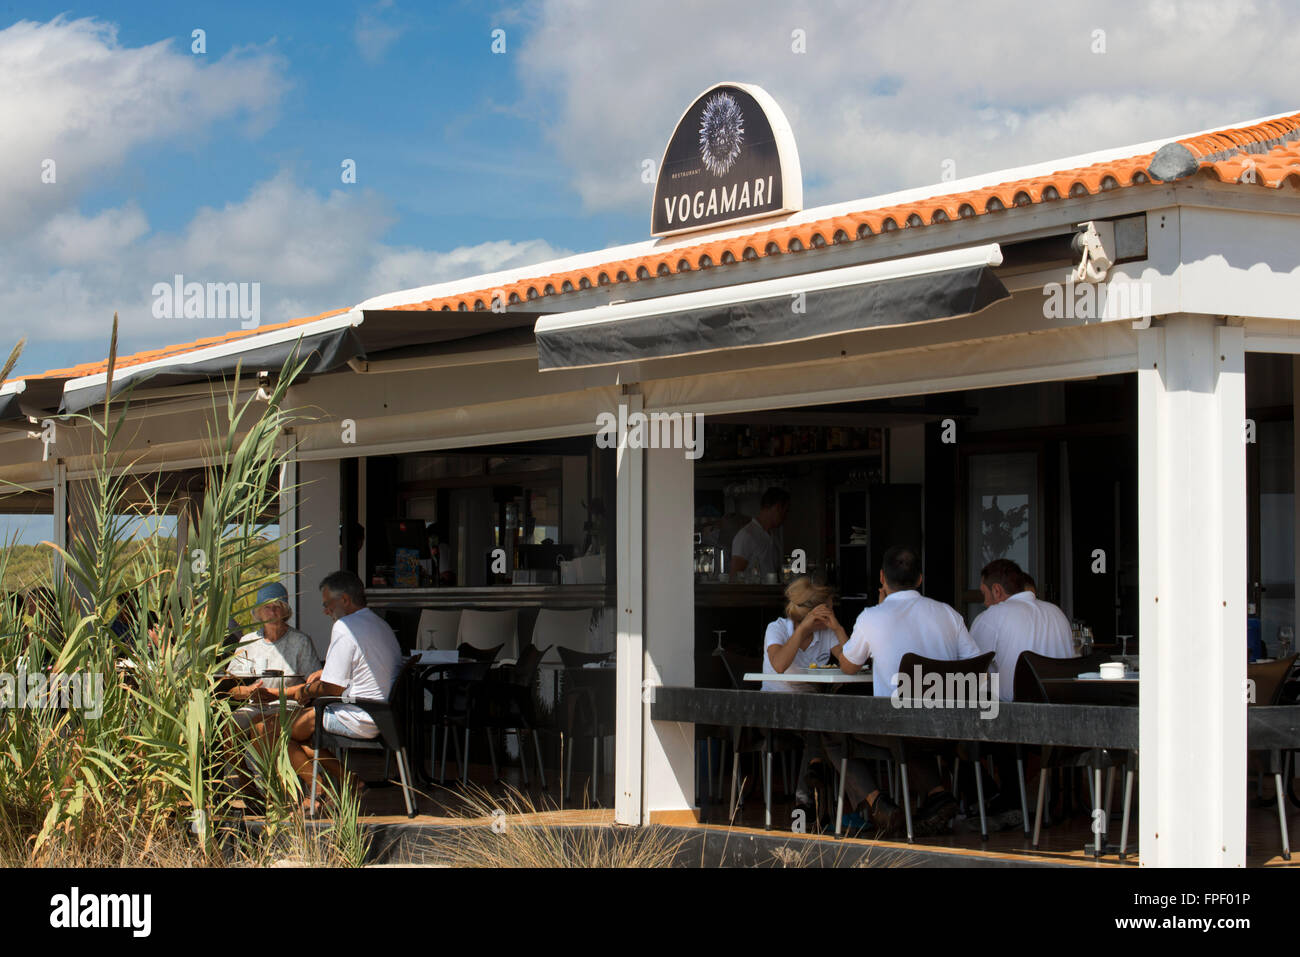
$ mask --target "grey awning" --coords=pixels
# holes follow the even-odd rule
[[[305,363],[303,377],[339,370],[355,359],[373,358],[377,354],[467,340],[514,328],[531,327],[536,314],[442,311],[384,310],[354,311],[243,338],[116,370],[113,385],[114,395],[147,382],[150,387],[179,386],[231,376],[239,365],[244,375],[280,370],[291,356]],[[82,411],[105,401],[106,375],[98,374],[68,381],[63,391],[61,411],[70,413]]]
[[[1011,295],[992,270],[1001,263],[1000,247],[991,245],[814,273],[559,314],[540,319],[535,326],[540,369],[545,371],[704,353],[719,350],[771,345],[875,328],[951,318],[975,313]]]

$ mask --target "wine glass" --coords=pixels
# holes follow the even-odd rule
[[[1288,625],[1282,625],[1279,629],[1279,658],[1284,658],[1289,657],[1292,653],[1294,645],[1294,632],[1292,626]]]

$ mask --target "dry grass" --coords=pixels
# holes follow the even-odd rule
[[[653,825],[636,828],[622,828],[610,825],[558,825],[550,821],[551,813],[537,808],[527,795],[509,786],[502,795],[493,795],[479,787],[471,787],[460,813],[453,816],[463,823],[454,838],[422,853],[419,864],[472,868],[661,868],[673,866],[686,840],[667,829]]]

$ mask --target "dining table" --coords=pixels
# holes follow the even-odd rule
[[[804,683],[842,685],[871,683],[873,679],[872,671],[864,670],[851,674],[847,673],[836,667],[791,667],[782,673],[746,672],[742,679],[747,682],[761,682]]]

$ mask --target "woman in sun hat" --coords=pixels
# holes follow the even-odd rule
[[[228,674],[265,676],[253,684],[237,687],[230,692],[233,700],[246,703],[235,714],[236,721],[243,730],[277,704],[281,684],[301,683],[303,678],[321,668],[322,663],[309,636],[289,625],[292,614],[288,601],[288,592],[282,584],[274,581],[258,589],[253,615],[260,627],[244,636],[228,668]],[[283,677],[265,677],[267,673],[279,671]]]

